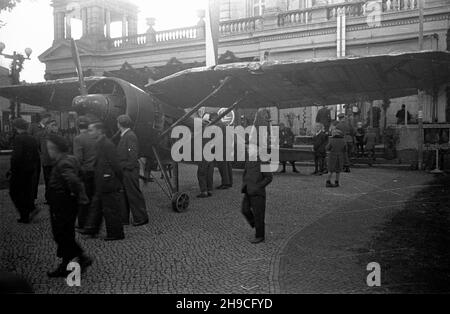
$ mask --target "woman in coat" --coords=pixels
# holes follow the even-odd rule
[[[328,172],[329,170],[328,178],[326,182],[326,187],[338,187],[339,185],[340,172],[343,170],[346,156],[347,152],[347,145],[344,139],[344,135],[342,131],[336,128],[332,128],[331,132],[332,136],[329,140],[329,142],[326,149],[329,153],[328,164]],[[331,184],[331,180],[333,173],[336,173],[336,177],[335,184]]]

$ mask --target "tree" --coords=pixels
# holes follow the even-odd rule
[[[22,0],[0,0],[0,12],[4,11],[5,10],[11,11],[16,5],[16,4],[20,2]],[[1,19],[0,20],[0,28],[5,25]]]
[[[20,0],[0,0],[0,12],[4,10],[8,10],[9,11],[16,6],[16,4],[20,2]]]

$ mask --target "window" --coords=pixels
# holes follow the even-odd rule
[[[287,5],[287,10],[296,10],[309,8],[313,6],[313,0],[288,0]]]
[[[265,8],[265,0],[249,0],[249,3],[252,16],[259,16],[263,15]]]

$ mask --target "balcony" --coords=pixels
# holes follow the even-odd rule
[[[379,2],[370,2],[359,0],[342,3],[315,7],[299,10],[294,10],[282,12],[275,15],[261,16],[225,21],[221,22],[219,28],[220,37],[223,39],[230,38],[241,35],[250,35],[267,31],[282,30],[288,27],[302,26],[335,21],[338,14],[345,14],[348,19],[365,17],[370,15],[377,11],[381,14],[388,14],[403,11],[411,11],[417,9],[417,0],[383,0]],[[151,28],[144,34],[139,34],[131,36],[114,38],[106,40],[108,49],[125,49],[143,47],[152,47],[164,46],[170,44],[177,44],[182,45],[191,42],[200,42],[204,40],[205,33],[204,22],[202,18],[197,26],[161,31],[155,31]]]

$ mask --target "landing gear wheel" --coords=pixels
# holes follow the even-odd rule
[[[182,212],[186,211],[189,205],[189,197],[186,193],[180,192],[176,192],[172,197],[172,209],[178,212]]]

